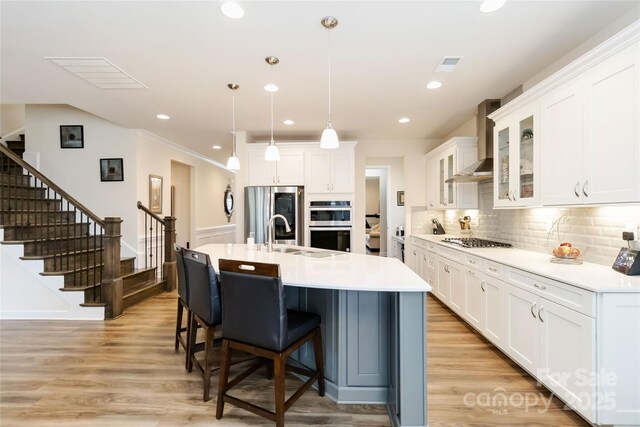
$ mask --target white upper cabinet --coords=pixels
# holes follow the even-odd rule
[[[546,205],[577,204],[581,203],[582,161],[582,148],[583,144],[582,125],[582,94],[580,83],[577,79],[569,82],[557,90],[543,98],[540,105],[541,129],[541,138],[544,142],[542,149],[542,157],[544,161],[541,167],[542,203]]]
[[[496,123],[494,143],[494,206],[500,207],[540,205],[551,206],[640,202],[640,58],[639,23],[636,22],[490,115]],[[524,133],[527,128],[532,129],[533,177],[530,184],[526,173],[529,168]],[[528,108],[532,114],[530,120],[525,112]]]
[[[583,153],[583,179],[581,191],[584,203],[640,202],[640,158],[639,107],[640,97],[639,80],[640,72],[639,61],[640,43],[636,43],[586,72],[582,78],[584,114]]]
[[[583,74],[544,97],[541,103],[541,109],[544,165],[543,170],[543,205],[558,205],[619,203],[640,201],[640,137],[638,131],[638,104],[640,96],[638,78],[640,72],[637,53],[639,48],[636,43],[590,69]]]
[[[354,151],[352,146],[335,150],[314,150],[308,151],[305,160],[305,185],[307,193],[354,193]]]
[[[427,203],[429,208],[452,209],[472,209],[477,208],[477,183],[459,183],[453,182],[449,183],[445,182],[458,172],[474,163],[477,159],[477,145],[475,137],[454,137],[427,154]]]
[[[269,161],[265,160],[265,156],[266,144],[259,144],[259,146],[248,148],[248,185],[253,186],[288,185],[304,185],[304,154],[303,149],[299,148],[279,147],[280,155],[280,161]]]
[[[514,207],[529,206],[538,204],[539,180],[539,172],[538,115],[538,104],[533,102],[498,122],[494,129],[494,207]]]

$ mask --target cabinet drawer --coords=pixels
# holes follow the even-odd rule
[[[456,261],[460,263],[464,263],[464,253],[456,250],[444,247],[438,247],[438,254],[442,256],[451,260]]]
[[[485,260],[484,270],[483,270],[485,274],[495,277],[500,278],[503,276],[503,266],[504,265],[493,262],[494,261]]]
[[[484,267],[486,260],[483,259],[472,255],[466,254],[465,255],[465,265],[472,268],[477,269],[481,271],[484,270]]]
[[[506,274],[508,282],[522,288],[524,288],[566,307],[591,317],[595,317],[595,293],[576,287],[539,276],[513,268],[506,267]]]

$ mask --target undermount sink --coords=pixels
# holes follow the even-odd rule
[[[275,247],[273,248],[273,252],[287,253],[292,253],[305,252],[305,251],[298,248],[295,248],[286,246],[282,246],[280,247]]]

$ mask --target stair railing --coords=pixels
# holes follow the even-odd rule
[[[143,213],[144,219],[144,264],[145,268],[155,267],[157,276],[161,279],[165,281],[164,290],[169,291],[174,290],[177,285],[177,275],[175,254],[173,248],[176,241],[175,228],[176,217],[166,216],[162,218],[138,201],[137,208]]]
[[[46,257],[45,264],[50,271],[65,272],[65,288],[85,289],[85,303],[88,297],[90,303],[106,305],[105,317],[110,318],[119,316],[122,312],[122,281],[120,271],[120,218],[100,218],[85,206],[36,169],[3,145],[0,145],[0,167],[3,175],[0,187],[0,199],[3,224],[16,223],[16,240],[27,240],[33,243],[31,256]]]

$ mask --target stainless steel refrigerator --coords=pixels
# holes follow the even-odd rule
[[[253,231],[256,243],[265,243],[267,239],[267,221],[275,214],[280,214],[287,218],[291,231],[287,232],[284,222],[280,219],[274,220],[275,243],[304,246],[304,194],[303,187],[292,186],[288,187],[251,186],[245,188],[245,240]]]

